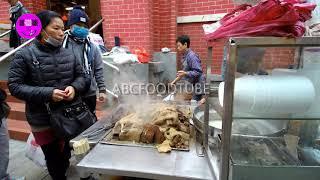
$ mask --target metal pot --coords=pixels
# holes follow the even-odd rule
[[[209,113],[209,135],[213,137],[216,137],[217,135],[222,133],[222,120],[221,118],[216,111],[212,108],[210,108]],[[204,111],[199,106],[195,108],[193,112],[193,122],[196,129],[202,133],[203,133]]]
[[[259,136],[278,136],[282,134],[287,130],[288,124],[288,120],[273,120],[251,119],[245,119],[243,120],[235,120],[232,125],[232,134],[246,135]],[[222,119],[216,111],[212,108],[210,108],[209,113],[209,136],[216,137],[217,135],[222,133]],[[204,110],[197,106],[194,110],[193,120],[195,128],[202,133],[203,131],[204,114]]]

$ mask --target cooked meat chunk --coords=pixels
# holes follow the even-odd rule
[[[143,121],[134,113],[131,114],[123,118],[116,123],[114,128],[113,131],[113,135],[115,136],[119,136],[119,140],[124,141],[130,141],[139,142],[140,140],[140,136],[143,130]]]
[[[165,140],[162,144],[156,146],[158,151],[158,152],[162,153],[166,153],[171,152],[172,149],[170,145],[170,141],[169,140]]]
[[[141,142],[149,144],[154,142],[154,138],[157,127],[157,126],[149,124],[145,124],[147,125],[144,125],[143,132],[142,130],[140,141]]]

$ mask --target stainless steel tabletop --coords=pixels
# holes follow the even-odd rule
[[[72,147],[74,143],[75,142],[80,140],[87,137],[84,137],[83,134],[85,134],[89,132],[94,132],[100,129],[105,125],[106,125],[108,121],[107,117],[106,119],[97,121],[97,122],[90,127],[82,133],[75,138],[70,141],[70,146]],[[100,131],[99,133],[95,133],[94,136],[88,138],[89,145],[92,146],[96,145],[100,140],[104,138],[109,131],[107,130],[103,130],[105,131]]]
[[[159,153],[156,149],[152,148],[110,145],[104,144],[97,144],[77,165],[78,170],[82,172],[86,172],[110,175],[157,179],[199,179],[203,180],[208,179],[216,179],[212,176],[207,162],[206,157],[199,157],[197,154],[195,142],[192,140],[190,144],[190,151],[187,152],[183,151],[173,151],[170,153]]]

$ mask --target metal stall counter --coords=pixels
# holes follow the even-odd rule
[[[189,146],[187,150],[178,150],[172,149],[172,151],[168,153],[159,153],[154,146],[131,145],[106,143],[105,138],[110,134],[114,124],[110,123],[116,119],[120,119],[115,115],[118,110],[114,108],[113,112],[107,117],[97,122],[91,127],[78,137],[71,141],[71,145],[77,140],[85,137],[89,139],[90,146],[93,147],[77,165],[77,170],[82,173],[90,173],[117,176],[122,176],[155,179],[188,179],[215,180],[214,176],[211,172],[207,161],[207,157],[204,154],[203,149],[200,143],[201,141],[196,138],[198,134],[193,126],[191,126]]]

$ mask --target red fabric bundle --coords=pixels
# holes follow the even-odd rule
[[[235,10],[230,13],[226,15],[220,20],[221,26],[214,32],[206,35],[205,38],[208,40],[214,40],[228,37],[247,36],[270,36],[293,37],[300,37],[304,34],[305,30],[304,22],[311,18],[311,13],[317,5],[310,3],[301,3],[301,0],[266,0],[261,2],[255,6],[248,5],[246,4],[238,6]]]

